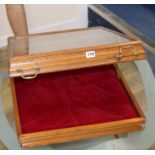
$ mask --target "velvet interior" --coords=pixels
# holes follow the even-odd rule
[[[62,72],[54,73],[43,74],[34,79],[30,80],[25,80],[21,78],[15,78],[15,85],[17,100],[21,122],[22,132],[27,133],[56,129],[65,128],[98,123],[108,122],[126,119],[133,118],[137,117],[138,115],[124,88],[117,78],[114,70],[113,66],[109,65],[110,66],[105,66],[83,69]]]

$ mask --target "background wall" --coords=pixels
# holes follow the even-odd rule
[[[49,5],[47,4],[45,5],[30,4],[25,6],[26,13],[28,24],[29,33],[34,33],[48,31],[63,29],[74,28],[82,27],[86,27],[88,23],[87,18],[87,5],[75,5],[71,4],[71,5],[66,4],[60,5],[55,5],[51,4]],[[6,10],[5,5],[1,4],[0,7],[0,47],[7,45],[7,40],[8,36],[12,36],[13,34],[9,24],[8,21],[6,14]]]

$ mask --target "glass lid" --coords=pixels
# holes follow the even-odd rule
[[[34,54],[46,52],[50,52],[57,51],[74,49],[81,48],[93,47],[98,46],[112,44],[126,42],[130,41],[130,40],[117,33],[101,27],[97,27],[93,28],[83,29],[64,31],[60,32],[47,33],[43,34],[33,35],[26,37],[14,37],[10,39],[10,45],[11,55],[13,56],[29,54]]]

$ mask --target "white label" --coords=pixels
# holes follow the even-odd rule
[[[96,57],[96,55],[95,51],[86,51],[86,58],[92,58]]]

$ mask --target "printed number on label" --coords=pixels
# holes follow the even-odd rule
[[[92,58],[96,57],[96,55],[95,51],[86,51],[86,58]]]

